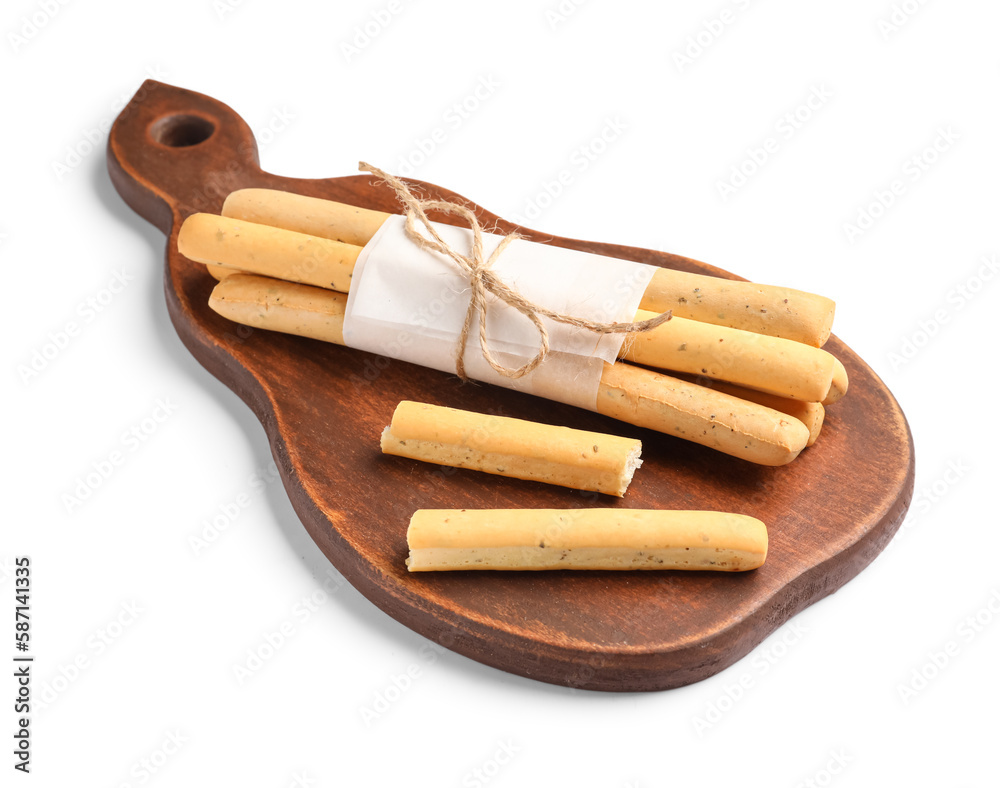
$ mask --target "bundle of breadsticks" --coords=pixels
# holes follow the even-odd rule
[[[673,318],[652,329],[631,335],[615,363],[604,363],[595,410],[604,415],[700,444],[769,467],[786,464],[818,439],[826,408],[848,390],[844,365],[822,347],[830,335],[835,306],[831,299],[801,291],[657,268],[645,290],[635,320],[640,321],[671,310]],[[342,344],[345,310],[357,256],[391,214],[287,192],[247,188],[228,195],[220,215],[194,214],[184,221],[177,240],[181,254],[204,265],[219,280],[209,301],[212,309],[237,323]]]

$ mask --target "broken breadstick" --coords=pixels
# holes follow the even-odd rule
[[[395,408],[391,423],[382,433],[381,446],[383,453],[454,467],[472,469],[514,478],[539,481],[581,490],[595,491],[620,497],[624,495],[635,471],[640,465],[641,441],[622,437],[505,417],[476,413],[418,402],[403,401]]]
[[[655,273],[643,296],[640,308],[657,313],[672,310],[676,316],[788,339],[821,348],[829,337],[836,304],[829,298],[795,289],[727,279],[660,268]],[[390,214],[332,201],[276,190],[252,188],[234,191],[226,198],[222,211],[223,216],[274,226],[361,246],[367,243]]]
[[[626,363],[606,364],[603,368],[596,404],[599,413],[633,424],[685,439],[758,464],[776,466],[791,462],[807,444],[809,431],[803,423],[776,410]],[[219,314],[241,324],[343,344],[343,324],[347,295],[322,289],[249,274],[236,274],[218,282],[210,298],[209,306]]]
[[[808,401],[834,402],[846,387],[846,372],[843,377],[843,386],[833,385],[838,362],[829,352],[799,342],[678,317],[650,330],[632,335],[622,348],[624,359],[666,370],[699,374],[779,396]],[[219,264],[236,270],[347,292],[360,247],[284,229],[208,214],[194,214],[184,221],[177,241],[180,252],[194,261]],[[642,321],[655,317],[654,313],[638,310],[635,320]]]
[[[750,516],[720,512],[615,509],[569,509],[417,510],[411,518],[407,533],[409,556],[406,562],[409,572],[450,570],[655,569],[734,571],[754,570],[765,562],[768,540],[765,524]]]

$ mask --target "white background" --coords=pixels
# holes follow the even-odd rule
[[[2,785],[535,785],[626,786],[719,785],[996,785],[996,666],[1000,643],[1000,533],[990,491],[995,476],[998,282],[984,260],[998,260],[1000,6],[991,2],[687,2],[503,3],[409,0],[330,4],[249,0],[152,3],[11,0],[4,5],[0,59],[4,188],[0,192],[0,255],[3,261],[4,489],[0,584],[0,653],[12,652],[13,556],[31,555],[36,704],[32,776],[12,775],[14,713],[9,699],[0,704]],[[206,93],[232,105],[257,132],[264,168],[286,175],[324,177],[352,174],[359,159],[452,188],[496,212],[554,234],[668,250],[708,261],[751,278],[821,292],[839,303],[835,331],[883,376],[908,415],[918,447],[917,492],[903,532],[883,555],[842,590],[805,611],[735,666],[699,684],[660,694],[600,694],[543,685],[426,648],[427,642],[383,614],[340,580],[299,524],[279,482],[257,483],[271,464],[265,434],[246,406],[188,355],[168,322],[161,288],[163,236],[124,206],[106,178],[103,131],[146,75]],[[80,481],[116,448],[125,459],[79,506],[66,504]],[[293,633],[242,685],[233,671],[288,621]],[[725,197],[719,186],[769,138],[778,150]],[[188,539],[237,502],[238,517],[198,556]],[[897,179],[903,189],[861,235],[844,230]],[[395,701],[373,721],[362,713],[388,692]],[[311,612],[300,604],[325,583],[331,591]],[[50,347],[71,322],[79,329],[63,349]],[[141,441],[121,437],[155,415]],[[406,672],[420,672],[403,693],[391,689]],[[36,352],[48,355],[37,374],[25,374]],[[797,129],[782,118],[800,108]]]

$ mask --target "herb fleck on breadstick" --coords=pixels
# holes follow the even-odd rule
[[[407,534],[409,552],[408,571],[597,569],[602,570],[669,569],[728,571],[732,572],[756,569],[765,562],[768,543],[766,525],[751,516],[719,512],[615,509],[571,509],[419,510],[412,516]]]

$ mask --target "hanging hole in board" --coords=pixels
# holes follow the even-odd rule
[[[200,116],[188,114],[171,114],[158,119],[149,127],[150,134],[155,141],[163,145],[176,148],[193,146],[201,143],[211,137],[215,130],[215,125],[209,120]]]

